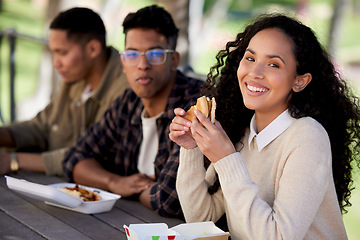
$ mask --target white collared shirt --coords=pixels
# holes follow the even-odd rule
[[[255,120],[255,113],[253,116],[250,123],[250,132],[248,142],[249,146],[249,150],[251,145],[250,145],[253,139],[256,141],[258,148],[259,153],[264,147],[265,147],[272,141],[276,138],[283,132],[291,125],[293,121],[293,117],[291,117],[288,110],[286,110],[282,113],[265,128],[259,133],[258,133]]]

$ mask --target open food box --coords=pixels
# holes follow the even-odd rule
[[[209,222],[183,223],[169,229],[165,223],[136,224],[130,224],[129,227],[125,225],[123,227],[125,228],[127,237],[128,240],[197,240],[227,240],[230,235],[229,232],[225,232],[215,226],[213,222],[209,221]]]
[[[59,183],[47,185],[38,184],[21,179],[14,178],[9,176],[5,176],[8,187],[12,190],[29,197],[35,199],[46,202],[46,204],[82,213],[87,214],[92,214],[110,211],[113,207],[115,203],[121,196],[116,194],[111,193],[100,189],[79,185],[78,186],[89,191],[96,193],[102,198],[96,201],[84,201],[79,198],[75,196],[60,190],[62,188],[72,188],[77,184],[71,183]]]

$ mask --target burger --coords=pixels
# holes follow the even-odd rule
[[[205,96],[203,96],[199,98],[198,97],[196,105],[191,106],[189,110],[187,112],[185,116],[185,119],[192,121],[192,120],[195,115],[194,111],[197,110],[198,110],[207,118],[213,123],[215,122],[215,118],[216,102],[214,97],[210,98]]]

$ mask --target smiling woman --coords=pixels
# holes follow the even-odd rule
[[[260,16],[242,32],[238,33],[234,41],[227,42],[225,49],[220,51],[217,56],[217,63],[211,70],[206,91],[215,96],[217,104],[216,120],[214,125],[199,112],[195,112],[196,116],[191,123],[183,118],[184,111],[180,109],[175,110],[176,115],[170,127],[170,138],[182,147],[180,152],[179,167],[176,186],[186,221],[218,221],[225,213],[231,235],[234,239],[252,238],[263,239],[271,238],[300,239],[347,239],[342,214],[350,204],[351,182],[352,182],[351,165],[360,166],[360,115],[359,98],[350,92],[346,83],[336,71],[328,55],[323,49],[312,30],[295,19],[281,14],[270,14]],[[252,227],[255,222],[257,227]]]
[[[260,132],[278,116],[288,108],[291,97],[293,93],[302,91],[311,81],[311,74],[307,73],[300,75],[297,74],[297,63],[292,51],[293,45],[282,31],[275,28],[270,28],[259,32],[252,38],[239,65],[237,73],[241,93],[242,93],[244,104],[248,109],[255,110],[256,116],[257,131]],[[267,39],[266,43],[262,39]]]

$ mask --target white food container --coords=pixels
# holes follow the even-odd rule
[[[46,204],[70,210],[86,214],[92,214],[110,211],[116,202],[121,196],[116,194],[110,193],[106,191],[81,185],[77,185],[88,190],[94,191],[99,193],[101,200],[97,201],[88,201],[86,202],[74,196],[57,189],[65,187],[73,188],[77,184],[71,183],[60,183],[47,185],[43,185],[27,181],[28,180],[19,179],[8,176],[5,176],[8,187],[13,190],[19,193],[38,200],[45,201]]]
[[[169,229],[168,230],[168,226],[164,223],[135,224],[130,224],[128,228],[125,224],[123,227],[125,228],[128,240],[150,240],[154,239],[161,240],[197,240],[227,240],[230,235],[229,232],[225,232],[218,228],[211,220],[207,222],[183,223]]]

